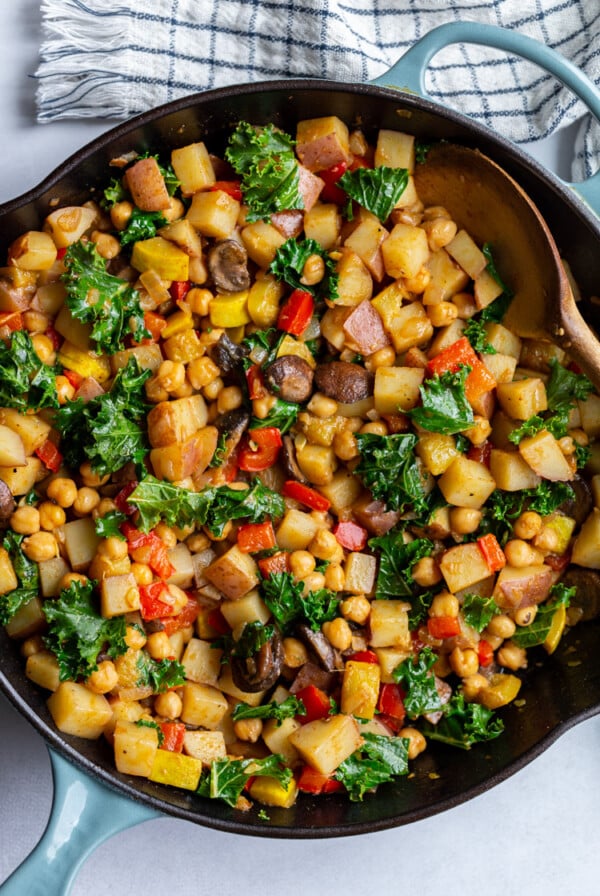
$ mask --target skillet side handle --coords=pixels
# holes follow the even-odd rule
[[[478,44],[511,53],[540,66],[572,91],[586,106],[595,119],[600,123],[600,91],[592,81],[572,63],[556,51],[528,36],[496,26],[466,21],[443,24],[433,29],[416,42],[389,70],[372,82],[378,86],[405,89],[429,99],[425,83],[426,71],[433,56],[446,47],[456,43]],[[600,216],[600,170],[593,175],[579,184],[568,183],[591,207]]]
[[[31,853],[0,888],[1,896],[68,896],[78,871],[85,860],[105,839],[127,828],[157,816],[155,812],[112,791],[77,770],[59,755],[49,750],[52,766],[54,785],[53,805],[47,827],[40,841]]]

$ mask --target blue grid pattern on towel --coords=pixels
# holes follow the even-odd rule
[[[45,36],[38,73],[38,120],[85,116],[121,118],[195,91],[237,83],[296,77],[365,82],[384,73],[418,38],[445,21],[475,21],[511,28],[552,46],[600,84],[600,0],[491,0],[454,0],[450,8],[442,9],[439,0],[189,0],[131,0],[124,6],[99,0],[43,0],[42,11]],[[432,98],[463,113],[518,142],[538,139],[584,115],[585,109],[573,95],[536,66],[501,52],[473,45],[453,45],[434,56],[427,73],[427,89]],[[578,147],[582,171],[589,175],[600,146],[597,127],[586,120]]]

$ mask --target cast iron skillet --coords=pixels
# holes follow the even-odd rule
[[[532,660],[521,693],[525,706],[510,705],[502,711],[506,732],[498,739],[466,752],[434,744],[413,764],[414,776],[384,787],[358,804],[336,794],[314,798],[302,796],[291,810],[269,809],[269,821],[260,820],[257,808],[242,814],[218,803],[115,772],[111,751],[103,740],[91,742],[59,734],[46,708],[46,696],[25,678],[17,644],[0,633],[0,685],[10,700],[50,744],[55,783],[55,805],[47,831],[31,857],[8,879],[2,894],[66,893],[81,862],[93,848],[114,832],[161,812],[224,831],[269,837],[320,838],[371,832],[405,824],[456,806],[495,785],[530,762],[566,729],[600,711],[600,622],[596,620],[572,629],[554,654],[539,664]],[[259,124],[271,122],[292,133],[297,119],[334,114],[370,133],[381,127],[406,130],[426,140],[447,139],[480,149],[504,167],[531,196],[547,219],[560,250],[569,263],[585,297],[597,290],[600,247],[600,222],[582,195],[600,210],[600,180],[598,176],[577,187],[579,195],[508,142],[483,127],[418,95],[424,93],[424,74],[430,58],[444,46],[462,41],[498,47],[541,64],[574,90],[600,119],[600,96],[585,77],[554,52],[522,36],[471,23],[456,23],[432,31],[374,85],[340,84],[316,80],[292,80],[221,89],[175,101],[120,125],[75,154],[35,189],[1,207],[0,255],[22,231],[37,228],[57,197],[62,204],[83,202],[106,182],[108,160],[132,149],[166,153],[172,148],[203,139],[217,150],[240,118]],[[583,311],[594,326],[592,307]],[[389,85],[408,85],[410,92]],[[65,826],[67,816],[78,820]]]

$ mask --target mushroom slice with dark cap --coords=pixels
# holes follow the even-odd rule
[[[257,651],[247,656],[235,653],[235,647],[231,654],[230,661],[233,682],[240,690],[251,693],[267,690],[275,684],[280,675],[283,664],[284,654],[281,636],[276,626],[272,626],[273,630],[271,637],[262,644]]]
[[[297,355],[281,355],[266,367],[264,372],[265,382],[268,388],[282,399],[289,402],[301,403],[307,401],[312,393],[313,379],[313,371],[307,361]]]
[[[225,239],[214,244],[209,251],[207,256],[209,270],[217,292],[224,293],[234,293],[250,288],[250,275],[248,269],[248,257],[245,247],[235,239]]]

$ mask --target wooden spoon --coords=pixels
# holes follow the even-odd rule
[[[583,319],[578,309],[558,251],[547,225],[533,202],[516,182],[498,165],[479,151],[449,143],[439,143],[430,148],[425,162],[416,166],[414,178],[418,195],[425,205],[440,205],[446,208],[460,228],[464,228],[479,245],[490,244],[496,266],[504,281],[514,291],[514,298],[503,322],[510,329],[521,337],[548,339],[559,344],[578,364],[598,389],[600,385],[600,343]]]

